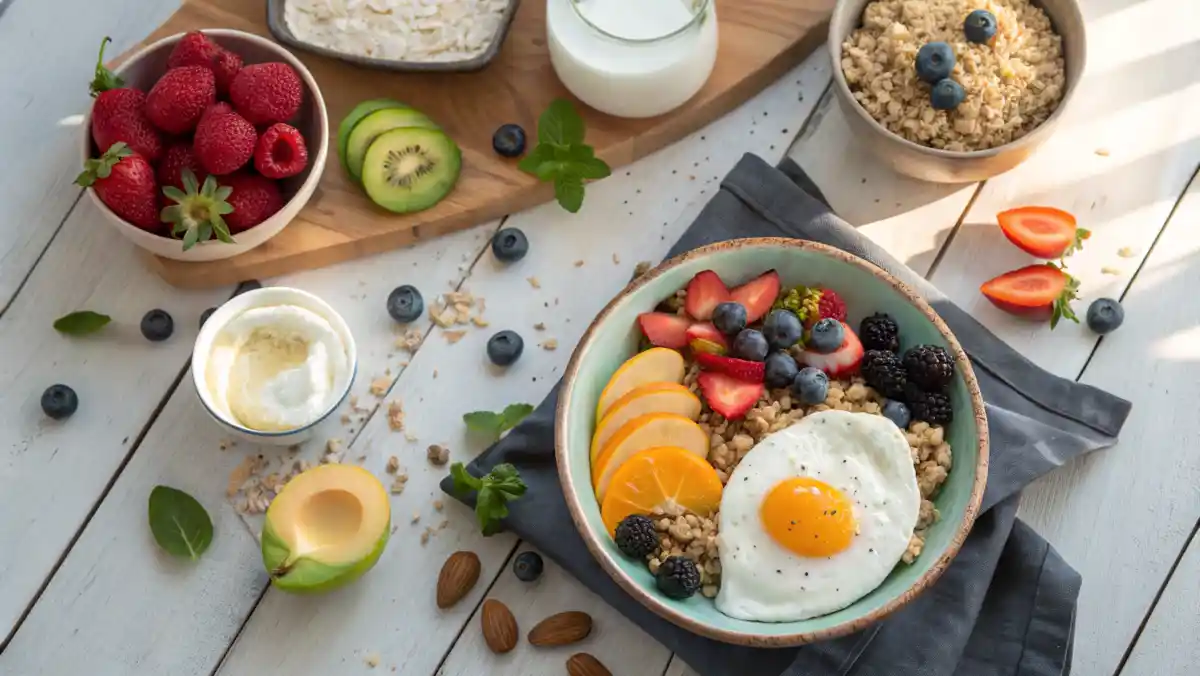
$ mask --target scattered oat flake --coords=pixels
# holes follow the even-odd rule
[[[466,331],[460,330],[447,330],[442,332],[443,334],[449,344],[455,344],[465,336]]]
[[[540,331],[544,330],[546,329],[546,325],[542,322],[537,322],[539,323],[534,324],[534,329]]]
[[[548,351],[552,351],[556,349],[558,345],[558,340],[551,338],[542,342],[541,345],[542,348]]]
[[[585,264],[584,260],[580,259],[575,261],[574,264],[575,267],[581,267]]]
[[[535,289],[541,289],[541,284],[537,277],[532,276],[527,278],[528,283]]]
[[[444,504],[442,500],[438,499],[433,501],[433,506],[436,511],[440,512],[444,509]]]
[[[366,656],[364,661],[368,667],[374,669],[379,665],[381,657],[376,653],[371,653]]]
[[[419,522],[421,516],[419,512],[414,511],[411,517],[410,523],[415,524]]]
[[[417,436],[410,431],[405,430],[405,436],[406,440],[410,442],[417,442]]]
[[[489,326],[489,322],[481,317],[471,317],[471,323],[477,327],[483,328]]]
[[[340,416],[340,420],[341,424],[346,425],[351,424],[352,420],[350,415],[345,413]]]
[[[434,369],[432,373],[432,376],[435,380],[438,376],[438,370],[436,369]]]
[[[1122,270],[1113,266],[1103,266],[1100,271],[1104,274],[1118,276],[1122,274]]]
[[[254,465],[254,460],[253,456],[247,456],[243,460],[229,475],[227,486],[227,497],[232,497],[236,495],[242,486],[250,478],[253,473]]]
[[[395,474],[399,468],[399,460],[397,456],[393,455],[388,458],[386,469],[387,473],[391,474]]]
[[[612,260],[614,264],[619,264],[620,262],[620,258],[618,254],[614,252],[612,255]]]
[[[443,466],[448,462],[450,453],[448,449],[439,444],[431,444],[427,450],[427,459],[433,464],[437,466]]]
[[[403,408],[402,400],[397,399],[390,402],[387,411],[387,418],[389,426],[392,431],[400,431],[404,429],[405,414]]]
[[[419,347],[423,339],[424,335],[419,329],[409,329],[400,337],[396,339],[395,346],[399,349],[403,349],[410,353],[415,353]]]
[[[432,533],[432,529],[427,528],[421,535],[420,541],[422,546],[426,545],[428,542]]]
[[[391,494],[398,495],[403,493],[409,478],[407,473],[400,470],[394,478],[390,490]]]
[[[1129,246],[1125,246],[1120,248],[1117,253],[1119,257],[1126,258],[1131,258],[1137,256],[1137,250]]]
[[[385,376],[381,376],[374,379],[369,386],[369,391],[376,397],[382,398],[387,394],[392,382],[390,378]]]
[[[1107,157],[1110,155],[1110,151],[1106,148],[1098,148],[1094,151],[1097,156]]]
[[[440,531],[446,529],[449,525],[449,519],[444,519],[437,525],[437,530]]]

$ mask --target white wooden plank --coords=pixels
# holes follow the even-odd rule
[[[107,53],[114,57],[146,36],[178,7],[179,0],[63,0],[59,2],[20,1],[5,9],[0,28],[0,83],[5,93],[0,98],[0,129],[4,130],[3,149],[10,160],[0,164],[0,203],[6,204],[6,217],[0,220],[0,311],[4,309],[53,236],[81,192],[72,182],[81,169],[77,148],[82,114],[90,104],[88,90],[100,42],[106,34],[114,39]]]
[[[1200,540],[1193,540],[1176,569],[1158,604],[1120,674],[1124,676],[1183,676],[1194,672],[1196,663],[1200,663],[1200,642],[1196,639],[1200,631],[1197,622],[1200,618],[1196,610],[1200,607]]]

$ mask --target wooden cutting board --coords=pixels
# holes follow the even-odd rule
[[[400,74],[357,67],[332,59],[296,51],[320,85],[331,120],[330,144],[336,144],[336,125],[351,108],[364,99],[387,97],[403,100],[429,115],[453,137],[463,152],[463,171],[454,192],[433,208],[416,214],[396,215],[378,208],[344,174],[333,146],[319,186],[304,210],[281,233],[263,245],[235,258],[205,263],[188,263],[148,256],[152,268],[172,285],[191,288],[232,284],[245,279],[273,277],[366,256],[486,222],[553,199],[552,188],[517,170],[515,161],[499,157],[491,148],[491,135],[501,123],[516,122],[533,135],[538,116],[554,98],[570,96],[557,79],[550,64],[545,37],[545,0],[523,0],[500,55],[484,71],[468,74]],[[656,118],[635,121],[615,118],[577,104],[586,121],[587,141],[614,168],[644,157],[724,115],[787,72],[825,40],[828,17],[835,0],[717,0],[720,42],[716,68],[703,89],[680,109]],[[265,0],[185,0],[184,5],[143,43],[181,32],[207,28],[233,28],[269,37]]]

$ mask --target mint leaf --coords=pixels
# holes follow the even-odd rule
[[[523,419],[533,412],[534,408],[532,405],[525,403],[523,404],[512,404],[506,407],[501,415],[503,419],[503,431],[513,428]]]
[[[593,157],[583,161],[575,163],[573,168],[575,173],[580,177],[584,179],[600,179],[608,177],[611,173],[610,167],[602,160],[598,158]]]
[[[110,316],[90,311],[77,311],[59,318],[53,323],[53,327],[61,333],[74,336],[80,336],[90,334],[100,330],[112,320]]]
[[[577,213],[581,208],[584,196],[584,188],[581,176],[570,174],[557,176],[554,182],[556,200],[565,210],[571,213]]]
[[[450,470],[456,493],[465,494],[473,490],[477,492],[475,509],[481,532],[487,537],[500,531],[500,521],[509,514],[507,503],[510,499],[517,499],[525,493],[526,488],[514,466],[506,463],[498,465],[482,478],[475,478],[469,475],[462,463],[454,463]]]
[[[562,145],[566,146],[583,143],[585,132],[583,119],[568,100],[560,98],[554,100],[538,119],[538,140],[540,144]]]
[[[151,531],[158,545],[172,555],[198,560],[210,545],[213,537],[213,527],[210,517],[202,505],[192,496],[175,488],[159,485],[151,491],[148,506],[148,515]]]
[[[537,168],[544,163],[556,159],[555,154],[555,147],[548,144],[537,146],[520,160],[517,165],[520,170],[526,173],[533,174],[537,174]]]
[[[465,494],[480,489],[483,484],[482,480],[471,476],[461,462],[456,462],[450,467],[450,472],[454,485],[455,491],[461,494]]]
[[[485,411],[477,411],[475,412],[467,413],[463,415],[463,420],[466,426],[471,430],[479,432],[490,436],[497,439],[503,430],[503,418],[501,414]]]
[[[583,119],[570,102],[564,99],[555,99],[539,118],[538,127],[538,145],[518,162],[518,168],[537,177],[541,181],[554,183],[556,200],[567,212],[576,213],[581,208],[584,195],[584,180],[595,180],[609,176],[612,170],[604,161],[596,157],[592,147],[584,143],[585,131]]]

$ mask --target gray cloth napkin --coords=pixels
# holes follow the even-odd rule
[[[1074,614],[1081,578],[1044,539],[1016,518],[1020,490],[1031,481],[1081,454],[1112,445],[1130,410],[1130,403],[1100,390],[1048,374],[1011,349],[923,279],[835,216],[807,176],[789,159],[778,168],[747,154],[724,180],[720,189],[670,253],[671,257],[706,244],[740,237],[781,236],[817,241],[849,251],[884,268],[923,294],[954,332],[972,360],[986,404],[991,440],[989,477],[981,513],[958,556],[937,583],[888,619],[848,637],[791,649],[758,649],[729,645],[697,636],[660,619],[620,589],[592,558],[569,518],[555,468],[553,431],[557,386],[533,414],[468,466],[478,476],[503,461],[516,465],[530,490],[513,503],[505,526],[544,552],[704,676],[795,676],[821,674],[868,676],[1000,676],[1059,676],[1069,673]],[[453,495],[453,486],[446,480],[442,489]],[[472,505],[474,496],[455,496]]]

